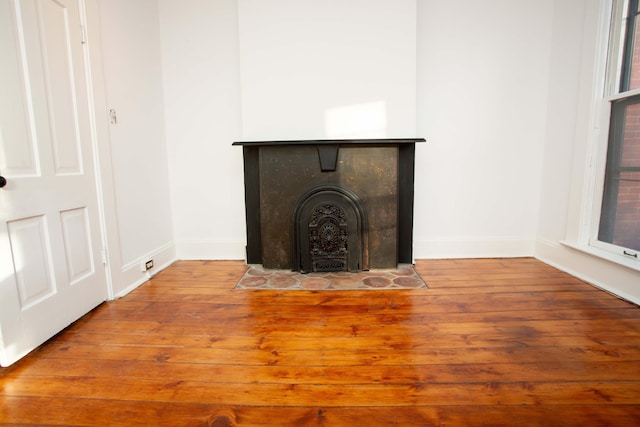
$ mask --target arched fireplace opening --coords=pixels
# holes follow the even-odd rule
[[[292,269],[305,273],[313,272],[344,271],[354,272],[369,269],[368,248],[368,221],[362,203],[354,192],[344,187],[336,186],[322,186],[314,188],[303,195],[297,202],[292,220],[293,252]]]

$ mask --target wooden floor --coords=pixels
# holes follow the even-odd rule
[[[241,262],[178,262],[121,300],[105,303],[25,359],[0,372],[0,423],[22,425],[161,426],[422,426],[443,425],[640,426],[640,309],[533,259],[419,261],[416,268],[431,288],[416,290],[314,291],[232,290],[246,268]]]

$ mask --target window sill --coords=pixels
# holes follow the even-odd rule
[[[623,255],[616,254],[602,249],[591,246],[565,240],[560,242],[562,245],[589,255],[614,263],[636,271],[640,271],[640,261],[634,258],[628,258]]]

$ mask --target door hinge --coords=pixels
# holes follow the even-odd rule
[[[103,265],[107,266],[107,257],[106,250],[104,249],[101,250],[102,261]]]
[[[87,42],[87,33],[86,26],[82,25],[81,26],[81,42],[82,44],[86,44]]]
[[[110,109],[109,112],[110,123],[113,124],[117,124],[117,113],[115,109]]]

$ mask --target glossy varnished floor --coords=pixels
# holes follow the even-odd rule
[[[241,262],[178,262],[123,299],[103,304],[24,360],[0,372],[0,423],[25,425],[166,426],[230,425],[319,426],[538,425],[613,426],[640,426],[640,309],[533,259],[419,261],[416,268],[430,288],[414,290],[314,291],[232,290],[246,268]]]

